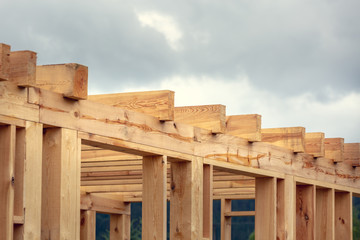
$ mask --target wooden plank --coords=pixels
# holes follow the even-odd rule
[[[353,226],[352,219],[352,194],[348,192],[335,192],[335,239],[353,240],[352,228]]]
[[[187,239],[192,240],[201,239],[203,234],[203,183],[203,163],[202,158],[197,158],[195,157],[192,162],[171,162],[171,174],[170,197],[170,239]]]
[[[29,51],[14,51],[10,53],[10,65],[9,80],[18,85],[23,87],[34,86],[36,85],[36,67],[37,55],[35,52]]]
[[[154,116],[155,117],[162,121],[174,120],[174,92],[167,90],[162,90],[160,91],[131,92],[123,93],[108,94],[98,95],[93,95],[89,96],[88,100],[94,101],[105,104],[130,110]]]
[[[36,67],[36,86],[42,88],[55,92],[63,94],[66,97],[74,99],[87,99],[88,83],[88,67],[86,66],[75,63],[69,63],[65,64],[43,65]]]
[[[10,62],[10,51],[11,47],[10,46],[6,44],[0,43],[0,81],[5,81],[9,80]]]
[[[316,234],[316,239],[326,239],[333,240],[335,239],[334,228],[335,221],[334,210],[334,189],[318,188],[316,191],[316,230],[315,228]]]
[[[230,212],[225,212],[225,217],[234,217],[249,216],[255,216],[255,211],[232,211]]]
[[[256,178],[255,207],[255,233],[256,239],[276,239],[276,194],[276,178]]]
[[[166,211],[167,207],[166,202],[166,170],[167,160],[165,156],[147,156],[143,158],[143,190],[142,201],[143,199],[142,208],[142,239],[166,239],[166,227],[167,217]]]
[[[325,138],[324,142],[325,146],[325,158],[331,159],[334,162],[342,162],[344,157],[343,155],[344,153],[344,139],[342,138]]]
[[[126,215],[122,214],[121,215],[115,214],[111,214],[110,217],[110,240],[130,240],[130,232],[131,222],[130,215]],[[127,206],[129,212],[130,210],[130,203],[127,203]]]
[[[271,143],[277,146],[283,147],[291,150],[295,152],[305,152],[305,128],[301,127],[288,127],[286,128],[269,128],[261,129],[261,131],[262,141]]]
[[[7,126],[0,126],[0,204],[0,239],[9,240],[13,240],[13,225],[14,203],[14,183],[15,179],[14,176],[15,154],[15,146],[16,130],[14,125],[9,125]]]
[[[212,232],[213,220],[213,166],[211,165],[205,165],[204,163],[203,168],[203,238],[207,238],[210,240],[212,239],[213,231]]]
[[[305,152],[309,154],[311,154],[315,157],[324,157],[325,155],[325,148],[324,144],[325,134],[321,132],[313,132],[309,133],[305,133]]]
[[[13,217],[13,221],[14,225],[23,225],[24,223],[24,216],[18,216],[14,215]],[[14,232],[15,230],[16,229],[20,226],[14,226]],[[14,233],[14,239],[17,239],[17,235],[16,237]]]
[[[99,213],[112,214],[125,214],[130,215],[130,212],[126,204],[124,201],[122,196],[112,194],[108,194],[88,193],[82,192],[81,194],[80,207],[83,210],[101,212]]]
[[[206,129],[211,131],[213,133],[225,133],[226,127],[226,107],[223,105],[203,105],[199,106],[175,107],[174,112],[175,122],[179,122]]]
[[[315,197],[316,199],[315,192],[315,185],[297,185],[296,188],[296,239],[301,240],[301,239],[308,240],[315,239]]]
[[[345,143],[344,146],[344,161],[352,165],[352,166],[359,167],[360,165],[360,143]]]
[[[231,212],[231,199],[228,199],[222,198],[221,201],[221,239],[226,240],[231,240],[231,218],[230,216],[226,216],[226,213]]]
[[[227,116],[226,119],[226,134],[228,134],[244,138],[248,140],[250,142],[254,142],[261,141],[261,115],[255,114],[248,114],[246,115],[237,115]]]
[[[45,131],[44,138],[42,180],[42,226],[42,237],[48,239],[79,239],[80,223],[80,157],[79,153],[81,146],[78,140],[76,131],[62,128],[50,128]]]
[[[82,210],[80,216],[81,217],[80,224],[80,240],[95,240],[96,238],[96,211],[92,211]]]

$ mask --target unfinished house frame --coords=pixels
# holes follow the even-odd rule
[[[261,116],[256,114],[246,115],[226,116],[225,105],[174,107],[174,91],[158,91],[87,96],[87,67],[79,64],[36,65],[36,53],[31,51],[11,51],[9,45],[0,44],[0,239],[6,240],[19,239],[68,239],[95,239],[95,212],[110,214],[110,239],[130,239],[130,203],[142,201],[142,239],[166,239],[167,227],[167,201],[170,201],[170,239],[212,239],[212,219],[213,199],[221,200],[221,239],[231,239],[231,218],[235,216],[255,216],[255,239],[352,239],[352,196],[360,196],[359,143],[344,143],[344,138],[325,138],[324,133],[306,133],[303,127],[261,129]],[[255,199],[255,212],[231,211],[231,201],[236,199]]]

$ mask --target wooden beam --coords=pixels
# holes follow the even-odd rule
[[[352,166],[359,167],[360,165],[360,143],[345,143],[344,146],[344,161],[352,165]]]
[[[62,94],[66,97],[74,99],[87,99],[88,83],[88,67],[86,66],[75,63],[69,63],[65,64],[44,65],[36,67],[36,87],[44,88],[45,89]]]
[[[283,147],[291,150],[295,152],[305,152],[305,128],[301,127],[289,127],[287,128],[269,128],[261,129],[261,131],[262,141],[271,143],[277,146]]]
[[[296,188],[296,240],[310,240],[315,239],[315,199],[316,198],[315,191],[315,185],[297,185]]]
[[[15,157],[15,138],[16,130],[14,125],[9,125],[7,126],[0,126],[0,204],[0,239],[9,240],[13,240],[13,231],[14,199],[14,183],[15,179],[14,175]]]
[[[226,216],[226,213],[231,212],[231,199],[227,199],[223,198],[221,200],[221,239],[224,240],[231,240],[231,218],[230,216]]]
[[[0,43],[0,81],[5,81],[9,80],[10,61],[10,57],[9,59],[10,53],[10,46],[6,44]]]
[[[110,240],[130,240],[131,226],[131,220],[130,215],[126,215],[122,214],[121,215],[115,214],[111,214],[110,217]],[[130,211],[130,203],[127,203],[127,208],[129,208],[129,213]]]
[[[203,167],[203,237],[212,240],[213,230],[212,232],[213,220],[213,166],[204,164]]]
[[[81,144],[78,140],[76,131],[62,128],[48,128],[44,135],[43,146],[42,193],[42,237],[46,239],[73,239],[75,240],[80,238],[80,156]]]
[[[107,214],[125,214],[130,215],[130,212],[128,208],[126,203],[124,203],[123,198],[124,197],[112,194],[89,193],[85,193],[83,192],[81,193],[81,197],[80,206],[81,210],[94,211]]]
[[[162,121],[174,120],[174,92],[167,90],[160,91],[133,92],[121,93],[109,94],[97,95],[93,95],[89,96],[89,100],[105,104],[146,114],[151,115],[157,118]]]
[[[230,212],[225,212],[225,217],[234,217],[249,216],[255,216],[255,211],[232,211]]]
[[[349,192],[335,192],[335,239],[347,239],[352,240],[353,236],[353,232],[352,227],[353,227],[352,218],[352,194]]]
[[[167,217],[166,211],[167,207],[166,202],[166,172],[167,158],[164,156],[147,156],[143,158],[143,178],[142,211],[142,239],[166,239],[166,229]]]
[[[315,228],[316,239],[324,239],[333,240],[335,239],[334,228],[335,219],[334,212],[334,189],[322,188],[317,188],[316,191],[316,230]]]
[[[344,139],[342,138],[325,138],[324,142],[325,146],[325,158],[331,159],[334,162],[342,162],[344,158]]]
[[[255,114],[248,114],[246,115],[237,115],[227,116],[226,119],[226,134],[228,134],[244,138],[248,140],[250,142],[254,142],[261,141],[261,115]]]
[[[92,211],[82,210],[80,216],[81,217],[80,224],[80,240],[95,240],[96,238],[96,211]]]
[[[223,105],[202,105],[199,106],[175,107],[175,122],[179,122],[206,129],[211,131],[213,133],[225,133],[226,127],[226,107]]]
[[[309,133],[305,133],[305,152],[309,154],[311,154],[315,157],[324,157],[325,155],[325,149],[324,142],[325,134],[320,132],[313,132]]]
[[[15,51],[10,53],[10,65],[9,80],[21,87],[36,86],[36,67],[37,55],[35,52],[29,51]]]
[[[276,178],[256,178],[255,207],[255,233],[256,239],[271,239],[275,240],[276,238],[276,193]]]

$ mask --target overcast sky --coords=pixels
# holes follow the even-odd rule
[[[105,0],[100,1],[56,0],[0,0],[0,41],[11,45],[13,50],[32,50],[38,52],[38,64],[75,62],[89,66],[89,94],[166,89],[175,90],[175,105],[225,104],[229,115],[255,113],[262,114],[262,127],[305,126],[308,132],[325,132],[325,137],[344,137],[346,142],[360,142],[360,1],[356,0],[291,0],[256,0],[225,0],[221,1],[201,0],[170,1],[166,0],[127,1]]]

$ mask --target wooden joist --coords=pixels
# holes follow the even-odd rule
[[[355,167],[359,167],[360,165],[360,143],[345,143],[344,146],[344,161],[350,164]]]
[[[255,114],[249,114],[247,115],[237,115],[227,116],[226,119],[226,134],[228,134],[244,138],[248,140],[250,142],[254,142],[261,141],[261,115]]]
[[[9,80],[14,83],[21,87],[36,86],[36,70],[37,54],[36,52],[28,51],[14,51],[10,53],[10,65]]]
[[[344,139],[342,138],[325,138],[324,142],[325,146],[325,158],[331,159],[334,162],[342,162],[344,158]]]
[[[179,107],[175,107],[175,122],[179,122],[206,129],[211,131],[213,133],[225,133],[226,129],[226,107],[223,105],[202,105],[200,106],[193,106]]]
[[[0,43],[0,81],[4,81],[9,80],[10,61],[10,46],[6,44]]]
[[[119,195],[109,194],[91,193],[87,193],[83,192],[81,193],[81,197],[80,206],[81,210],[92,211],[109,214],[123,214],[130,215],[130,210],[127,205],[123,200],[123,197]]]
[[[324,133],[318,132],[312,132],[310,133],[305,133],[305,152],[309,154],[311,154],[315,157],[324,157],[325,155],[325,151],[324,140],[325,136]]]
[[[271,128],[261,129],[261,131],[262,141],[271,143],[277,146],[283,147],[291,150],[297,153],[301,152],[305,152],[305,128],[301,127],[290,127],[286,128]]]
[[[135,111],[153,116],[157,118],[162,121],[174,120],[174,92],[167,90],[160,91],[133,92],[123,93],[110,94],[96,95],[90,95],[89,100],[101,103],[112,106]]]

